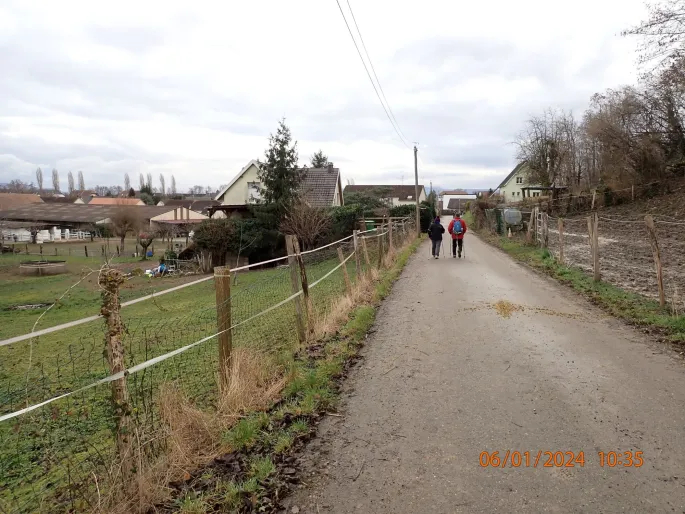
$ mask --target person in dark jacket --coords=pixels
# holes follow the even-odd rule
[[[432,255],[435,259],[439,258],[440,249],[442,244],[443,236],[445,232],[445,228],[441,225],[439,216],[438,218],[437,216],[428,229],[428,235],[432,242]]]

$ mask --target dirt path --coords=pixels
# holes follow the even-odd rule
[[[327,417],[303,458],[305,486],[286,501],[287,512],[314,513],[381,512],[385,513],[526,512],[685,512],[685,367],[681,360],[643,339],[639,333],[606,316],[564,288],[532,273],[469,234],[466,239],[467,259],[429,260],[428,243],[422,244],[379,312],[374,331],[368,338],[363,361],[349,378],[340,417]],[[479,457],[482,451],[499,451],[502,459],[507,451],[530,452],[529,466],[498,468],[480,466]],[[542,467],[548,458],[543,455],[536,469],[533,465],[539,451],[585,451],[585,467]],[[600,467],[598,452],[642,451],[643,467]]]

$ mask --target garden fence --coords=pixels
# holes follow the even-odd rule
[[[371,277],[378,269],[391,265],[395,250],[417,237],[412,218],[407,218],[355,233],[324,247],[301,251],[296,238],[289,238],[289,255],[277,259],[265,270],[263,262],[234,269],[215,268],[215,278],[174,291],[173,298],[184,305],[183,310],[165,308],[150,298],[132,310],[121,309],[121,276],[116,268],[99,269],[104,319],[0,346],[0,441],[0,512],[67,512],[106,511],[111,505],[122,482],[135,481],[136,470],[127,465],[133,457],[137,470],[161,457],[169,450],[160,409],[160,389],[172,383],[195,405],[210,413],[216,410],[222,380],[228,369],[221,365],[235,349],[246,348],[283,362],[293,359],[298,349],[328,335],[326,319],[333,314],[339,301],[364,277]]]

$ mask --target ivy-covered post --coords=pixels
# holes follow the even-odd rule
[[[106,328],[105,338],[106,344],[106,353],[111,375],[122,374],[122,376],[111,382],[113,407],[116,421],[116,443],[121,467],[122,477],[124,484],[130,484],[135,468],[135,462],[132,427],[131,409],[127,387],[127,378],[123,343],[124,325],[121,317],[119,289],[125,280],[123,273],[119,270],[105,267],[100,274],[99,283],[102,289],[102,300],[101,315],[105,318]]]

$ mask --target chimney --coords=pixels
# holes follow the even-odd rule
[[[333,163],[328,163],[328,171],[331,172],[332,172],[334,168]]]

